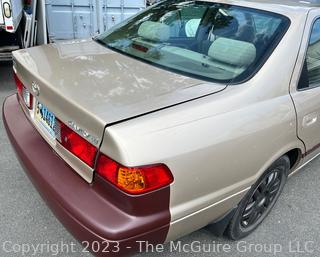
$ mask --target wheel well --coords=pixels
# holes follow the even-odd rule
[[[291,150],[284,155],[287,155],[289,157],[290,161],[290,169],[293,170],[293,169],[298,163],[301,157],[301,150],[297,148]]]

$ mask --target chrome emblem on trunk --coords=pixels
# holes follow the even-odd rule
[[[34,94],[34,95],[39,96],[40,94],[40,89],[39,85],[35,82],[33,80],[32,85],[32,90]]]
[[[81,136],[87,140],[92,144],[96,146],[100,145],[99,144],[99,140],[95,137],[93,136],[85,130],[81,128],[73,121],[68,121],[68,124],[71,129]]]

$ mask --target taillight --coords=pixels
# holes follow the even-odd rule
[[[9,31],[13,31],[14,29],[14,27],[12,26],[6,26],[6,30]]]
[[[17,75],[16,74],[15,72],[14,74],[14,78],[16,85],[19,95],[22,95],[22,88],[24,87],[22,83],[19,79]]]
[[[26,106],[30,109],[34,108],[33,107],[33,97],[32,95],[25,87],[16,74],[14,72],[14,77],[18,93],[21,98]]]
[[[130,194],[141,194],[161,188],[170,184],[173,182],[173,177],[169,169],[166,165],[162,164],[153,165],[137,167],[127,167],[120,164],[114,161],[106,156],[102,154],[99,157],[97,167],[97,173],[110,182],[122,190]]]
[[[66,125],[60,121],[56,119],[56,137],[57,139],[61,144],[63,146],[68,150],[88,165],[93,168],[94,166],[96,156],[97,152],[97,148],[91,144],[86,140],[79,135]]]

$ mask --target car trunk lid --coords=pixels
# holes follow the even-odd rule
[[[180,75],[155,67],[132,58],[118,53],[106,48],[91,40],[82,40],[74,42],[62,42],[50,45],[21,50],[14,53],[14,65],[17,75],[24,85],[35,96],[35,105],[40,102],[61,121],[81,135],[87,135],[93,145],[99,149],[106,126],[118,122],[132,118],[221,91],[227,86],[210,83]],[[92,183],[93,175],[93,168],[89,167],[72,155],[40,129],[36,126],[39,131],[59,155],[87,181]],[[30,116],[33,120],[36,115],[31,110]]]

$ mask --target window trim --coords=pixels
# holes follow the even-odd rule
[[[303,61],[300,68],[299,75],[299,79],[297,84],[296,87],[297,92],[301,92],[314,89],[320,87],[320,82],[317,84],[311,87],[309,82],[309,87],[300,89],[299,88],[300,81],[302,77],[302,74],[304,63],[306,60],[308,50],[311,37],[313,28],[314,28],[315,23],[319,20],[320,22],[320,15],[317,15],[317,17],[316,15],[312,21],[308,34],[308,41],[307,46],[304,50],[304,54]]]

